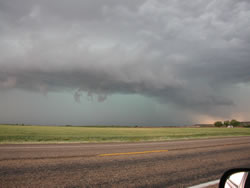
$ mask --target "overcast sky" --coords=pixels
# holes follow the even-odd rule
[[[60,124],[91,125],[101,124],[138,125],[176,125],[198,123],[204,123],[235,118],[239,120],[250,120],[250,0],[195,0],[189,1],[175,0],[36,0],[0,0],[0,123]]]

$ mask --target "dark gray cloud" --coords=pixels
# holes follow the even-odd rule
[[[230,106],[235,105],[234,98],[223,89],[238,84],[250,84],[250,2],[229,0],[215,1],[207,1],[197,0],[193,1],[153,0],[138,1],[106,0],[99,1],[87,0],[83,1],[77,0],[69,1],[65,0],[52,1],[46,0],[36,1],[0,0],[0,90],[17,88],[45,93],[56,91],[72,90],[76,91],[74,97],[77,102],[82,96],[81,92],[87,92],[89,96],[98,95],[98,101],[104,101],[108,96],[116,93],[129,94],[137,94],[155,98],[161,102],[169,103],[201,113],[216,114],[215,108],[219,106]]]

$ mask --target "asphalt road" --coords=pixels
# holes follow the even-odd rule
[[[250,137],[240,137],[236,138],[209,139],[180,141],[158,142],[130,143],[79,144],[19,144],[15,145],[5,144],[0,145],[0,187],[64,187],[68,188],[85,187],[185,187],[214,180],[219,179],[223,172],[228,169],[238,167],[250,167]]]

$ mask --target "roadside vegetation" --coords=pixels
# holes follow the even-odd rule
[[[61,126],[30,126],[22,125],[24,126],[12,125],[0,125],[0,143],[24,143],[28,142],[33,143],[38,143],[42,142],[49,143],[72,142],[126,142],[149,141],[174,140],[183,139],[191,139],[206,138],[215,137],[238,136],[250,136],[250,129],[244,128],[237,128],[233,129],[223,128],[186,128],[182,127],[178,128],[156,128],[134,127],[87,127]]]

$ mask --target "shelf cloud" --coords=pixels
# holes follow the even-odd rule
[[[51,92],[74,91],[74,99],[79,102],[84,91],[90,96],[96,96],[98,101],[102,102],[114,94],[136,94],[152,98],[162,103],[168,103],[203,113],[213,113],[213,109],[219,106],[235,106],[234,98],[226,92],[225,88],[241,84],[250,85],[250,2],[242,0],[203,1],[199,0],[190,1],[172,0],[135,0],[131,1],[115,0],[105,0],[99,1],[87,0],[83,1],[77,0],[57,0],[53,1],[45,0],[34,1],[30,0],[10,0],[6,1],[0,0],[0,91],[10,90],[14,88],[40,92],[46,94]]]

